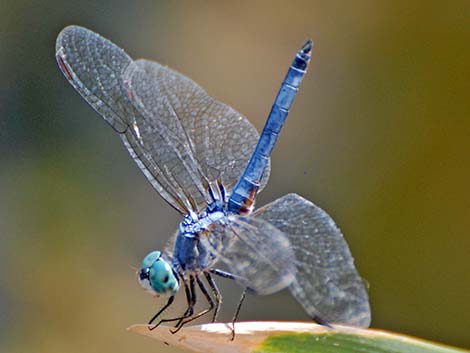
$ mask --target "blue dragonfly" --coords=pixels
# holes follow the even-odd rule
[[[170,206],[182,214],[183,218],[166,251],[152,251],[143,259],[138,278],[142,287],[153,295],[168,297],[167,303],[149,321],[156,327],[163,322],[173,322],[176,329],[212,311],[212,322],[216,320],[222,298],[213,275],[235,280],[244,290],[234,318],[234,323],[246,293],[268,295],[287,288],[312,319],[323,324],[344,324],[367,328],[370,323],[370,307],[364,283],[357,271],[346,241],[333,220],[325,211],[297,194],[288,194],[256,210],[254,206],[256,196],[266,185],[270,172],[270,156],[308,66],[313,43],[308,40],[297,53],[281,86],[261,135],[245,117],[230,107],[209,96],[200,86],[182,74],[155,62],[141,59],[135,61],[120,48],[100,35],[82,27],[70,26],[62,30],[56,41],[56,60],[67,80],[104,119],[119,136],[130,154],[149,182]],[[186,310],[178,318],[162,319],[162,313],[173,303],[179,288],[184,288],[187,304]],[[207,309],[195,313],[198,287],[207,302]]]

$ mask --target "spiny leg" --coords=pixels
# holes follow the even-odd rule
[[[220,291],[217,286],[211,275],[209,273],[205,272],[205,276],[208,283],[216,300],[214,313],[213,315],[212,322],[215,322],[218,314],[219,313],[220,305],[222,302],[222,297]]]
[[[173,303],[175,296],[171,296],[166,304],[155,314],[149,322],[148,325],[151,325],[166,309]],[[161,322],[161,320],[158,324],[148,329],[152,330],[159,326]]]
[[[188,307],[183,315],[175,318],[168,319],[164,319],[160,320],[157,324],[151,327],[150,330],[154,330],[164,322],[171,322],[176,321],[180,322],[184,319],[191,316],[194,310],[193,309],[196,301],[195,292],[194,278],[190,275],[190,285],[189,288],[184,277],[180,273],[180,277],[184,285]],[[168,303],[154,316],[149,324],[155,320],[173,301],[174,295],[171,299],[171,303]]]
[[[235,336],[235,323],[237,319],[243,303],[246,296],[246,293],[248,289],[245,287],[242,294],[232,321],[232,327],[231,340],[233,340]],[[243,277],[237,276],[227,272],[217,269],[210,269],[210,272],[218,276],[225,278],[234,280],[238,280],[243,283]]]
[[[244,288],[236,310],[232,320],[231,339],[233,341],[235,337],[235,323],[238,318],[241,308],[242,305],[246,296],[247,288]]]
[[[235,275],[225,271],[218,269],[212,268],[208,270],[210,271],[213,275],[214,274],[223,278],[234,280],[238,280],[241,281],[245,280],[243,277]]]
[[[174,327],[177,328],[185,318],[187,318],[193,315],[194,311],[194,307],[196,303],[197,299],[196,295],[195,284],[194,276],[191,275],[189,276],[190,280],[190,286],[185,285],[185,289],[188,306],[185,312],[182,317],[180,317],[178,321],[175,325]]]
[[[204,295],[206,299],[209,304],[209,308],[206,309],[193,316],[188,319],[181,322],[181,324],[174,330],[170,332],[175,333],[179,331],[182,327],[188,323],[193,321],[203,316],[208,313],[212,310],[214,309],[215,305],[214,301],[208,292],[204,284],[197,275],[196,280],[199,287]]]

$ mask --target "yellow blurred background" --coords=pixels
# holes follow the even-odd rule
[[[203,86],[210,94],[236,108],[261,129],[285,73],[297,49],[307,37],[315,41],[312,64],[273,154],[270,183],[258,199],[259,206],[289,192],[299,193],[327,210],[342,228],[361,273],[369,282],[374,326],[465,347],[470,347],[470,120],[470,1],[237,1],[43,1],[3,0],[0,4],[0,352],[177,352],[174,348],[125,332],[129,324],[146,322],[158,308],[155,302],[137,286],[134,269],[148,251],[160,248],[176,228],[180,218],[150,187],[128,156],[119,139],[63,78],[54,61],[55,37],[69,23],[88,27],[117,43],[133,57],[153,59],[177,69]],[[240,320],[309,320],[287,291],[267,297],[248,297]],[[219,280],[225,299],[221,320],[230,319],[240,291],[234,284]]]

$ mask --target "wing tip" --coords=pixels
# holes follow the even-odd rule
[[[312,318],[313,321],[322,326],[324,326],[328,328],[333,328],[332,325],[325,320],[318,316],[319,315],[314,315]]]
[[[82,26],[76,25],[68,25],[62,29],[59,33],[56,40],[56,53],[67,44],[67,40],[72,36],[77,36],[78,33],[78,35],[83,37],[87,34],[96,34],[95,32],[89,29]]]
[[[69,25],[65,27],[64,27],[59,33],[56,40],[56,55],[63,47],[64,41],[66,41],[67,36],[71,35],[69,34],[81,27],[74,25]]]

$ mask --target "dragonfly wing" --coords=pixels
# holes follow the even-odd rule
[[[204,177],[206,182],[213,183],[220,179],[229,194],[243,172],[256,145],[259,135],[251,123],[238,112],[208,95],[199,85],[185,76],[169,68],[152,61],[138,60],[135,67],[130,67],[123,77],[126,83],[127,94],[134,105],[145,119],[136,123],[142,134],[150,130],[149,137],[142,137],[148,145],[152,155],[159,155],[158,150],[171,144],[181,157],[169,165],[175,170],[174,174],[182,188],[191,196],[197,205],[198,210],[205,208],[207,204],[203,191],[208,189],[197,185],[198,179]],[[263,181],[263,186],[266,184],[269,174],[269,165]],[[187,156],[189,161],[181,161],[183,156]],[[160,134],[153,132],[160,130]]]
[[[173,102],[173,93],[165,89],[165,85],[172,85],[171,81],[165,83],[166,77],[154,77],[148,73],[142,65],[141,61],[132,66],[130,65],[122,76],[124,90],[131,103],[138,113],[134,118],[132,125],[136,138],[130,146],[133,150],[139,150],[144,151],[145,160],[151,160],[163,167],[158,169],[158,175],[172,182],[174,189],[178,190],[188,209],[198,211],[212,201],[209,192],[209,181],[203,172],[194,154],[194,145],[180,119]]]
[[[70,26],[62,30],[56,41],[56,58],[59,66],[65,76],[71,84],[94,109],[119,133],[124,133],[127,129],[126,116],[132,113],[132,108],[121,91],[121,75],[129,65],[133,64],[132,60],[124,51],[95,33],[80,27]]]
[[[309,201],[296,194],[289,194],[257,210],[253,216],[268,222],[286,234],[295,252],[297,272],[295,281],[290,285],[290,291],[311,317],[318,317],[330,323],[338,323],[362,327],[369,327],[371,318],[368,296],[364,283],[354,265],[354,260],[345,241],[341,232],[327,213]]]
[[[123,89],[123,83],[122,76],[127,69],[136,65],[128,55],[121,49],[108,40],[93,32],[84,28],[76,26],[69,26],[62,30],[56,41],[56,58],[60,68],[70,83],[80,94],[105,120],[120,136],[135,161],[153,186],[169,204],[182,213],[186,213],[186,208],[181,198],[181,192],[174,187],[171,181],[164,177],[162,170],[164,166],[158,164],[146,151],[139,147],[138,140],[133,124],[138,113],[129,101]]]
[[[212,99],[194,82],[177,73],[158,64],[144,61],[135,62],[119,47],[94,32],[78,26],[65,27],[58,37],[56,44],[56,57],[60,68],[71,84],[82,96],[118,133],[131,155],[152,185],[170,205],[182,213],[201,210],[209,200],[208,184],[219,178],[230,189],[242,172],[256,143],[258,134],[252,125],[229,107]],[[208,115],[202,115],[204,106]],[[239,119],[239,124],[229,118]],[[269,175],[267,170],[264,185]]]
[[[290,285],[295,278],[294,254],[286,236],[274,226],[260,219],[255,219],[251,217],[237,216],[232,216],[227,224],[214,223],[209,232],[201,235],[201,242],[204,248],[214,255],[215,259],[224,264],[229,272],[238,277],[239,283],[256,294],[262,295],[274,293]]]

